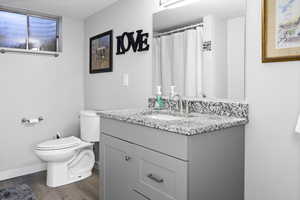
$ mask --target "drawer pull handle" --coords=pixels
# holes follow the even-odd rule
[[[164,179],[160,177],[158,177],[158,176],[151,173],[147,175],[148,178],[158,183],[163,183],[164,181]]]
[[[133,189],[134,192],[141,196],[145,199],[147,200],[151,200],[151,199],[142,193],[135,189]]]

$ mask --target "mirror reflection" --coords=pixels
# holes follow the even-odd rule
[[[245,0],[199,0],[185,5],[173,4],[164,7],[158,12],[153,15],[153,95],[157,93],[157,86],[161,86],[162,94],[167,97],[170,94],[172,86],[176,86],[175,91],[183,97],[212,98],[238,100],[243,100],[244,96],[245,78],[244,74],[245,42]]]

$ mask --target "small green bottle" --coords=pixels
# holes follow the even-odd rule
[[[157,91],[156,95],[155,108],[159,109],[163,109],[164,105],[164,104],[161,94],[162,96],[161,87],[162,86],[157,86]]]

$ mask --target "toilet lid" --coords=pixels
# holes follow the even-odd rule
[[[63,138],[52,140],[50,140],[42,143],[38,145],[37,145],[36,149],[41,150],[55,150],[69,148],[77,146],[81,143],[81,140],[79,138],[72,136],[70,137]]]

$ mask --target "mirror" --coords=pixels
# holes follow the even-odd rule
[[[175,85],[177,93],[184,97],[207,98],[217,99],[244,100],[245,96],[245,34],[246,0],[182,0],[178,1],[170,0],[163,0],[160,11],[153,14],[153,52],[152,56],[153,64],[153,94],[155,95],[157,91],[157,86],[161,86],[163,95],[168,96],[170,92],[170,86]]]

